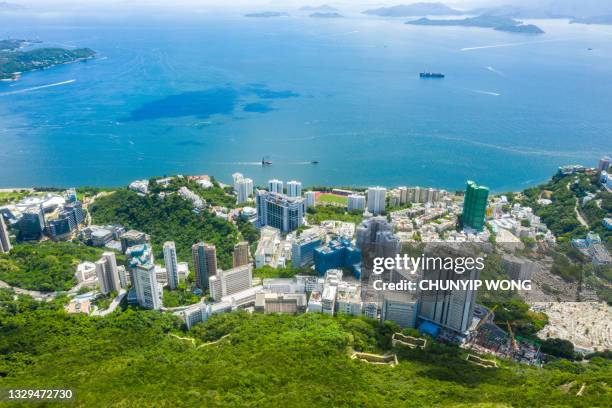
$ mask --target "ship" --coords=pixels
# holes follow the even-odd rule
[[[314,165],[319,164],[319,161],[317,160],[312,160],[311,163],[312,164]]]
[[[272,161],[268,159],[267,160],[264,156],[264,158],[262,158],[261,162],[262,166],[272,165]]]
[[[445,76],[445,75],[441,73],[425,72],[421,72],[420,74],[420,78],[444,78]]]

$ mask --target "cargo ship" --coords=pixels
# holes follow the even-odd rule
[[[420,78],[444,78],[445,76],[444,74],[440,73],[425,72],[421,72],[420,74]]]

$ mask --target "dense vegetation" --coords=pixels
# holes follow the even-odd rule
[[[72,388],[76,390],[76,404],[80,406],[202,406],[210,407],[245,406],[348,406],[374,407],[389,406],[497,406],[532,407],[545,405],[586,407],[605,406],[612,396],[609,382],[612,377],[612,366],[609,360],[594,358],[587,364],[575,364],[565,361],[540,369],[503,362],[500,369],[486,369],[467,363],[461,349],[431,342],[427,350],[396,350],[401,363],[395,367],[372,365],[349,358],[348,349],[352,348],[375,352],[387,352],[394,326],[363,318],[333,317],[319,314],[275,315],[232,313],[217,316],[187,333],[179,332],[180,322],[171,315],[148,311],[129,310],[102,318],[66,314],[52,304],[40,304],[24,298],[14,302],[12,295],[0,292],[0,387],[39,388]],[[230,335],[216,344],[201,345],[226,335]],[[582,383],[587,384],[581,396],[575,396]],[[196,340],[176,338],[169,333]]]
[[[11,285],[25,289],[44,291],[57,291],[68,290],[77,283],[74,276],[77,264],[83,261],[94,261],[100,258],[102,250],[70,242],[55,243],[50,241],[34,244],[21,244],[15,245],[9,254],[0,254],[0,279]]]
[[[307,211],[307,219],[310,224],[317,224],[327,220],[333,220],[347,222],[352,222],[358,224],[363,220],[362,210],[354,210],[349,212],[346,208],[334,206],[317,206],[315,207],[309,207]]]
[[[595,192],[596,186],[590,176],[584,174],[580,175],[562,177],[557,175],[548,182],[542,185],[536,187],[525,189],[523,193],[524,197],[522,201],[524,205],[531,207],[535,212],[555,235],[559,242],[568,242],[574,238],[581,238],[585,236],[588,231],[588,229],[581,225],[576,215],[575,209],[578,201],[589,192]],[[549,198],[553,203],[549,205],[543,205],[536,203],[539,198]]]
[[[297,275],[310,275],[315,274],[313,270],[309,268],[295,268],[290,266],[290,265],[284,268],[274,268],[268,265],[258,268],[253,269],[253,276],[261,278],[289,278],[293,277]]]
[[[22,51],[0,52],[0,79],[14,79],[14,72],[24,72],[51,67],[57,65],[94,57],[95,52],[87,48],[82,48],[70,50],[59,48],[39,48],[28,51]]]
[[[149,192],[153,194],[157,194],[161,192],[167,193],[172,192],[176,192],[182,187],[187,187],[193,192],[199,195],[209,206],[219,206],[231,208],[236,207],[236,197],[230,194],[232,190],[229,186],[227,190],[221,187],[219,183],[213,178],[211,178],[212,187],[208,188],[204,188],[195,181],[182,177],[174,177],[166,185],[162,185],[156,182],[161,178],[156,177],[149,180]]]
[[[191,203],[174,194],[167,195],[162,199],[155,195],[142,196],[127,190],[119,190],[113,194],[98,198],[90,208],[94,224],[118,223],[127,227],[145,232],[150,234],[156,257],[161,259],[163,241],[174,241],[176,245],[178,260],[191,262],[191,246],[195,243],[202,241],[216,245],[219,266],[225,269],[231,267],[233,246],[237,241],[238,234],[236,228],[230,223],[203,209],[199,214],[195,212]]]
[[[193,304],[200,301],[200,297],[194,294],[190,287],[192,285],[186,285],[185,283],[181,283],[178,288],[174,290],[170,290],[167,288],[163,288],[163,303],[164,307],[175,307]]]

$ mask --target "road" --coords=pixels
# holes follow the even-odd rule
[[[105,316],[115,311],[125,296],[126,296],[127,292],[125,289],[121,289],[117,297],[111,302],[110,306],[106,309],[101,311],[97,308],[92,314],[92,316]]]

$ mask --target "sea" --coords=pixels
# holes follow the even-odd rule
[[[401,19],[385,19],[356,14],[340,19],[317,19],[299,15],[275,18],[247,18],[238,13],[219,16],[206,14],[184,17],[99,19],[48,17],[9,19],[0,15],[0,37],[40,39],[43,46],[88,47],[98,52],[95,59],[24,74],[18,82],[0,82],[0,187],[58,186],[122,186],[136,179],[175,174],[209,174],[226,183],[236,171],[264,186],[268,179],[299,180],[306,186],[428,186],[458,191],[471,179],[498,192],[522,189],[547,180],[560,165],[572,163],[594,166],[602,155],[612,153],[612,26],[576,25],[563,20],[535,20],[547,33],[539,36],[507,33],[481,28],[410,26]],[[445,79],[419,79],[421,71],[443,72]],[[273,163],[262,167],[262,159]]]

